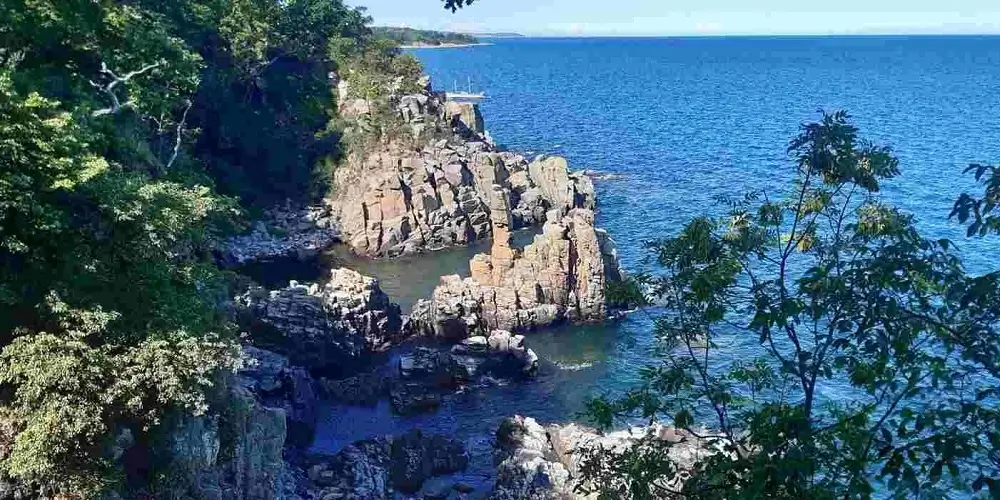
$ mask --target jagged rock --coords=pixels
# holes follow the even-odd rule
[[[313,466],[309,472],[314,498],[337,498],[363,500],[390,499],[396,490],[411,494],[417,492],[426,481],[432,477],[459,472],[468,466],[468,454],[460,443],[447,437],[439,435],[425,435],[417,429],[406,434],[392,438],[379,438],[357,442],[347,447],[327,461]]]
[[[253,392],[261,403],[267,406],[284,409],[287,420],[288,445],[304,447],[312,443],[315,433],[317,421],[317,398],[312,378],[306,370],[300,367],[290,366],[287,358],[272,352],[250,346],[244,346],[244,366],[238,375],[242,384]]]
[[[191,416],[182,414],[168,433],[167,460],[170,472],[186,479],[176,483],[175,496],[212,499],[255,500],[276,500],[284,489],[281,483],[287,465],[283,460],[283,449],[286,437],[286,415],[284,409],[263,407],[246,388],[237,384],[231,387],[228,404],[223,408],[224,418],[219,415]]]
[[[543,222],[546,211],[551,209],[594,208],[593,185],[585,175],[568,173],[566,161],[556,158],[540,159],[530,166],[523,156],[501,151],[485,136],[478,106],[444,101],[441,94],[427,92],[397,97],[394,102],[401,122],[415,132],[392,140],[359,141],[335,172],[333,193],[329,203],[345,242],[358,254],[378,257],[393,256],[468,244],[492,235],[491,219],[497,215],[494,185],[500,185],[506,208],[502,218],[509,218],[513,229]],[[343,104],[357,112],[349,99]],[[349,119],[360,115],[348,114]]]
[[[682,473],[662,485],[666,488],[677,490],[689,476],[683,469],[692,467],[697,460],[717,451],[705,440],[672,428],[656,424],[603,434],[595,430],[575,424],[542,426],[530,417],[514,416],[502,421],[496,433],[494,459],[497,465],[497,477],[490,500],[555,500],[593,498],[576,492],[576,488],[581,480],[581,465],[586,455],[583,450],[601,450],[605,452],[621,452],[641,439],[652,439],[672,443],[668,451],[670,459],[682,469]]]
[[[392,440],[391,448],[390,476],[395,487],[404,492],[411,493],[418,491],[425,480],[431,477],[464,470],[468,466],[469,458],[461,443],[441,435],[425,435],[417,429]]]
[[[508,242],[494,242],[491,255],[481,254],[475,256],[470,264],[470,277],[463,279],[455,275],[443,277],[430,300],[421,300],[414,307],[411,319],[414,328],[423,334],[454,342],[476,335],[484,335],[495,329],[521,332],[552,324],[562,320],[585,322],[605,320],[607,316],[605,285],[608,280],[622,278],[612,240],[595,229],[593,212],[586,209],[573,209],[561,218],[559,210],[550,211],[542,233],[520,253],[513,252]],[[494,220],[494,231],[499,235],[505,234],[507,222]]]
[[[216,251],[219,262],[225,267],[234,268],[254,262],[290,258],[306,260],[333,246],[339,239],[339,232],[333,225],[329,207],[321,206],[295,209],[288,207],[276,207],[267,211],[262,219],[253,224],[249,233],[231,238],[223,242]]]
[[[573,484],[566,466],[557,460],[546,435],[544,428],[531,418],[513,417],[502,421],[496,433],[495,459],[497,463],[496,480],[490,500],[573,500]]]
[[[564,158],[555,156],[548,157],[540,156],[528,165],[529,177],[538,187],[543,197],[548,200],[556,207],[583,208],[592,210],[596,209],[596,197],[593,184],[589,177],[581,173],[570,173],[567,162]]]
[[[333,269],[329,282],[324,285],[302,285],[292,282],[289,287],[267,293],[253,291],[243,298],[250,316],[250,328],[256,343],[287,356],[293,364],[342,376],[357,372],[371,355],[391,346],[406,338],[400,310],[379,287],[377,280],[347,269]]]
[[[442,397],[437,388],[424,383],[416,382],[395,381],[391,384],[390,393],[390,402],[394,412],[399,415],[406,416],[435,411],[440,406]]]
[[[453,125],[459,125],[468,131],[469,135],[482,134],[485,132],[484,121],[478,106],[472,103],[465,103],[450,101],[445,102],[445,115],[447,119],[451,120]]]

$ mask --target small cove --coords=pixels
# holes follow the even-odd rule
[[[968,162],[995,160],[1000,154],[1000,102],[982,89],[994,89],[1000,60],[1000,38],[953,37],[927,38],[860,37],[852,40],[834,37],[787,40],[760,39],[706,40],[518,40],[458,51],[415,51],[438,82],[474,75],[491,97],[483,106],[487,126],[497,140],[519,151],[546,151],[566,155],[573,169],[596,169],[616,177],[598,181],[598,223],[615,238],[627,269],[644,269],[642,241],[672,233],[687,219],[713,210],[713,197],[756,188],[781,189],[789,166],[783,148],[801,122],[815,118],[817,107],[846,108],[855,114],[864,136],[893,145],[902,162],[903,176],[886,186],[885,196],[915,214],[926,234],[955,239],[969,258],[970,269],[989,269],[1000,246],[996,239],[969,240],[946,217],[953,199],[972,184],[958,174]],[[462,479],[471,483],[486,481],[491,467],[491,437],[501,418],[518,413],[531,416],[543,423],[577,420],[587,397],[602,393],[620,393],[636,383],[638,368],[651,361],[652,321],[648,315],[637,314],[604,326],[564,326],[527,335],[529,344],[542,360],[535,380],[490,383],[446,397],[438,412],[410,417],[393,416],[386,401],[374,408],[324,406],[313,450],[331,453],[354,441],[415,429],[452,435],[466,443],[473,463]],[[276,275],[257,278],[269,286],[284,286],[288,279],[318,280],[329,267],[347,267],[378,278],[383,288],[407,313],[418,299],[429,297],[442,274],[468,275],[468,260],[491,245],[484,240],[471,246],[388,260],[365,260],[337,248],[305,266],[277,266]],[[409,347],[404,346],[389,354],[390,363]]]

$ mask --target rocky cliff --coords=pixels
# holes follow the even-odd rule
[[[316,426],[316,398],[312,379],[304,369],[289,364],[288,359],[275,353],[247,346],[244,350],[244,368],[234,377],[227,381],[227,390],[213,413],[202,415],[180,415],[166,426],[168,431],[159,449],[164,456],[158,458],[168,478],[161,488],[172,498],[196,498],[226,500],[296,500],[303,489],[295,467],[286,461],[286,450],[310,445]]]
[[[579,208],[570,210],[564,216],[559,209],[550,211],[542,232],[532,243],[520,251],[511,247],[509,233],[512,225],[509,215],[504,219],[503,197],[497,196],[492,207],[494,240],[490,254],[479,254],[471,260],[471,276],[464,279],[456,275],[444,276],[430,300],[421,300],[415,305],[411,320],[415,330],[425,335],[453,342],[475,335],[484,335],[495,329],[523,332],[566,320],[579,322],[602,321],[608,316],[604,287],[608,281],[620,279],[621,274],[613,241],[602,231],[594,227],[594,215],[591,210]]]
[[[542,223],[549,209],[595,208],[594,186],[586,175],[569,173],[565,159],[541,157],[529,163],[523,156],[499,150],[485,134],[477,105],[444,101],[442,95],[428,90],[418,94],[390,98],[393,120],[399,127],[395,136],[357,142],[351,148],[347,158],[335,171],[332,195],[329,202],[343,239],[358,254],[376,257],[397,256],[469,243],[491,236],[491,206],[494,194],[503,196],[514,228]],[[347,118],[359,131],[372,110],[365,100],[351,99],[345,82],[341,84],[341,107]],[[499,193],[493,190],[494,184],[503,187]],[[369,140],[373,132],[367,129],[364,133]]]
[[[286,288],[269,292],[261,289],[252,290],[241,298],[248,327],[255,344],[271,349],[288,357],[292,363],[313,371],[329,372],[338,376],[346,376],[355,372],[375,353],[382,351],[407,337],[400,310],[379,287],[377,280],[348,269],[332,269],[329,280],[324,285],[314,284],[304,285],[293,282]]]

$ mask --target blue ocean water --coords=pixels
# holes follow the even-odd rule
[[[611,177],[598,182],[598,222],[615,237],[626,268],[642,269],[642,241],[672,234],[688,219],[715,210],[714,198],[762,188],[776,196],[784,191],[793,168],[784,150],[801,123],[818,118],[820,109],[849,111],[866,139],[892,146],[901,161],[902,176],[885,186],[885,197],[915,215],[925,235],[956,240],[972,270],[985,271],[1000,267],[1000,238],[965,239],[963,229],[946,218],[956,196],[975,185],[960,173],[969,162],[1000,162],[1000,37],[858,37],[509,39],[478,47],[414,51],[440,90],[471,85],[489,96],[481,106],[489,132],[498,143],[518,152],[558,154],[567,157],[572,168],[598,171]],[[528,341],[544,361],[539,379],[529,383],[484,388],[455,397],[437,414],[409,419],[391,417],[387,409],[348,411],[331,408],[315,447],[331,451],[352,440],[414,427],[452,433],[468,439],[474,454],[473,472],[488,469],[488,435],[502,417],[520,412],[550,423],[574,419],[587,395],[622,391],[635,383],[637,368],[650,359],[651,319],[639,313],[619,324],[602,327],[566,327],[534,335]],[[367,270],[389,283],[403,279],[391,269],[373,266]]]

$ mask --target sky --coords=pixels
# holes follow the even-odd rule
[[[834,34],[922,34],[937,33],[954,34],[981,33],[1000,34],[1000,0],[756,0],[477,0],[472,6],[453,14],[441,8],[441,0],[346,0],[349,5],[365,5],[377,25],[469,32],[488,32],[511,31],[534,36],[613,36]]]

